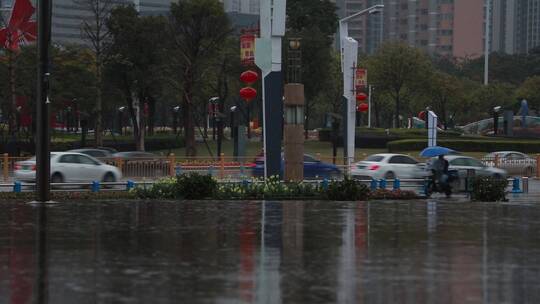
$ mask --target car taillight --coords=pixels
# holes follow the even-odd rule
[[[378,165],[370,165],[368,168],[368,170],[370,170],[374,171],[379,169],[381,167]]]
[[[21,170],[22,168],[23,167],[19,164],[15,164],[14,167],[15,170]]]
[[[36,165],[32,165],[31,169],[32,171],[36,171]]]
[[[257,165],[254,163],[247,163],[245,166],[249,168],[253,168]]]

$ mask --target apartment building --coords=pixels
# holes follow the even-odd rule
[[[492,50],[510,54],[519,53],[527,53],[531,50],[540,46],[540,0],[493,0],[493,37]]]
[[[484,53],[487,0],[337,0],[340,17],[344,17],[376,4],[385,4],[384,13],[378,16],[363,16],[351,24],[350,36],[356,39],[359,43],[360,52],[373,53],[380,42],[380,32],[383,28],[383,39],[402,41],[412,46],[424,49],[429,53],[457,57],[478,57]],[[489,50],[510,53],[526,53],[536,47],[540,46],[540,0],[491,0]]]
[[[225,12],[229,13],[250,14],[254,15],[258,15],[260,10],[260,0],[219,0],[224,3],[224,8]]]
[[[53,3],[52,26],[52,42],[58,44],[88,44],[89,42],[84,39],[81,31],[82,27],[82,20],[93,17],[92,13],[83,4],[89,0],[55,0]],[[117,5],[122,4],[133,4],[136,10],[143,15],[155,15],[166,14],[170,8],[171,0],[112,0],[112,3]]]
[[[385,4],[383,14],[371,15],[365,15],[362,20],[358,20],[353,31],[349,31],[351,36],[359,41],[361,51],[373,54],[382,40],[402,41],[412,46],[421,48],[432,54],[437,54],[461,57],[468,56],[477,56],[483,52],[483,0],[337,0],[340,7],[340,18],[376,4]]]

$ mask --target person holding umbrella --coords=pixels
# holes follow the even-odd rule
[[[429,147],[423,150],[420,154],[423,157],[438,157],[437,159],[430,163],[428,167],[432,173],[431,180],[428,187],[429,192],[437,191],[444,192],[448,197],[451,195],[451,191],[449,173],[449,162],[443,156],[449,154],[456,153],[454,150],[443,147],[435,146],[433,147]]]

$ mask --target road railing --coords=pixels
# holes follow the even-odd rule
[[[102,182],[98,181],[75,183],[51,183],[51,191],[88,191],[92,192],[111,191],[129,191],[137,187],[149,187],[160,180],[144,180],[140,181],[128,180],[127,181],[111,182]],[[392,190],[406,190],[413,191],[420,195],[427,195],[427,189],[430,179],[397,179],[388,179],[354,180],[358,183],[365,184],[372,192],[379,189]],[[529,177],[507,178],[509,193],[528,193],[529,189]],[[16,181],[9,183],[0,183],[0,191],[22,192],[35,191],[35,183],[24,183]],[[263,179],[250,179],[246,178],[241,180],[222,180],[217,182],[223,184],[265,183]],[[462,192],[469,193],[471,190],[471,177],[465,177],[457,190],[453,188],[453,193]],[[303,182],[317,185],[326,188],[333,180],[323,179],[321,180],[307,180]]]
[[[506,170],[507,171],[512,174],[522,175],[530,177],[534,176],[539,177],[540,171],[537,169],[540,164],[540,155],[538,155],[534,158],[529,157],[523,158],[518,158],[511,156],[504,156],[496,155],[494,156],[487,156],[482,158],[481,161],[483,164],[489,167],[494,167]]]

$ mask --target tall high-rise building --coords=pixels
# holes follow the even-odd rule
[[[375,4],[381,3],[385,5],[383,15],[375,16],[365,15],[351,23],[349,34],[359,42],[360,52],[373,53],[376,49],[380,41],[380,31],[382,27],[384,40],[395,40],[404,42],[412,46],[421,48],[432,54],[438,54],[457,57],[477,57],[482,55],[484,51],[487,0],[337,0],[340,18],[348,16]],[[489,50],[510,53],[525,53],[536,47],[540,46],[540,0],[491,0]]]
[[[87,18],[92,19],[92,13],[87,9],[83,3],[89,2],[89,0],[55,0],[53,4],[52,25],[52,42],[59,44],[89,44],[90,42],[83,39],[82,26],[82,20]],[[133,4],[136,10],[142,15],[155,15],[168,14],[172,0],[112,0],[111,3],[116,4]]]
[[[260,0],[219,0],[224,3],[224,8],[225,12],[231,13],[252,14],[259,14],[260,8],[259,10]]]
[[[467,56],[477,56],[481,54],[483,49],[483,0],[341,0],[342,8],[340,12],[344,16],[350,15],[355,12],[379,3],[385,5],[383,13],[373,16],[367,15],[363,17],[363,21],[357,21],[362,24],[353,32],[349,32],[351,36],[359,41],[361,51],[372,53],[376,50],[381,40],[381,28],[383,32],[383,40],[402,41],[412,46],[421,48],[432,54],[440,54],[460,57]]]
[[[493,0],[493,39],[492,50],[510,54],[519,53],[527,53],[532,49],[540,46],[540,0]]]

